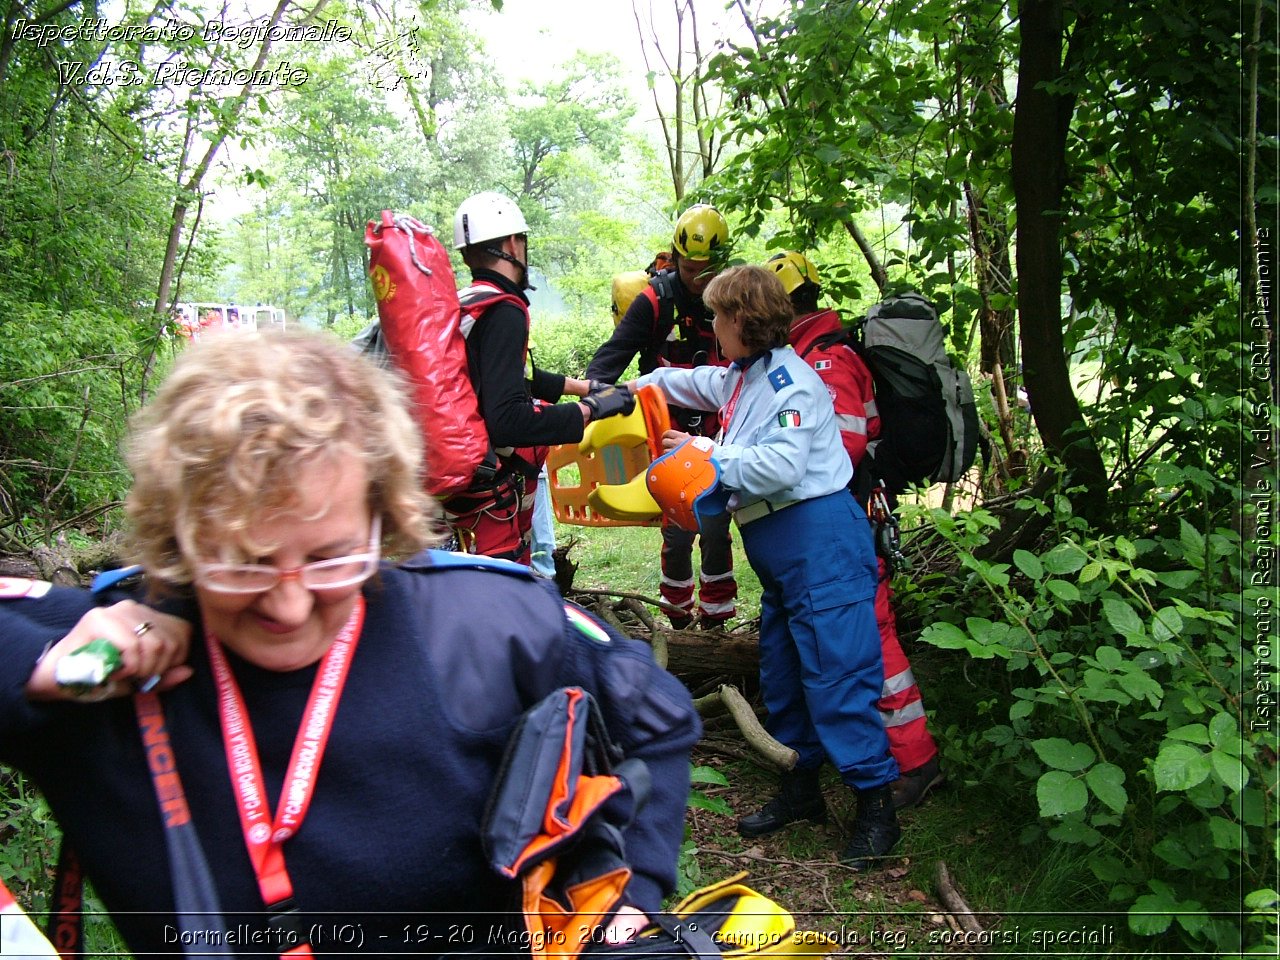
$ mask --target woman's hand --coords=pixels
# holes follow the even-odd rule
[[[30,700],[97,700],[131,695],[140,688],[167,690],[187,680],[194,671],[186,663],[189,651],[191,625],[185,620],[158,612],[130,599],[113,605],[88,611],[68,634],[58,641],[41,658],[24,688]],[[56,679],[57,662],[99,638],[106,641],[120,653],[121,664],[101,685],[89,688],[60,686]]]
[[[649,924],[649,919],[645,913],[632,906],[622,906],[616,912],[605,929],[604,942],[609,945],[619,945],[631,942],[641,930]]]
[[[662,448],[664,452],[672,450],[690,438],[690,434],[672,429],[668,429],[663,435],[662,440]]]

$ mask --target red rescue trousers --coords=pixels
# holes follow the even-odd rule
[[[445,520],[458,542],[457,549],[462,552],[514,561],[527,566],[531,559],[532,519],[537,487],[536,474],[546,456],[548,447],[518,448],[516,452],[524,462],[533,464],[534,478],[529,478],[519,469],[503,477],[495,490],[477,494],[461,494],[444,502]]]
[[[699,542],[701,562],[699,571],[698,616],[704,627],[721,623],[736,615],[737,584],[734,576],[729,512],[703,517],[701,532],[696,534],[664,521],[662,528],[662,538],[660,595],[665,602],[686,612],[685,617],[692,619],[694,615],[694,579],[692,556],[695,536]],[[668,613],[677,626],[684,626],[681,615]]]
[[[900,644],[892,602],[892,592],[884,559],[878,557],[879,581],[875,599],[875,611],[880,634],[885,679],[877,706],[881,713],[892,754],[903,774],[922,766],[937,754],[937,747],[927,728],[922,698],[907,658]]]

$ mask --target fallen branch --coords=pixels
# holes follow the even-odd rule
[[[984,932],[973,912],[952,882],[945,862],[938,860],[935,879],[940,901],[967,932],[979,934]]]
[[[740,729],[747,743],[779,771],[786,772],[794,769],[798,761],[798,754],[795,750],[785,746],[768,734],[760,723],[753,709],[735,686],[727,684],[720,688],[719,695]]]
[[[642,594],[631,592],[606,590],[597,588],[588,588],[574,587],[572,592],[587,595],[609,597],[621,599],[633,599],[656,607],[668,613],[672,613],[682,616],[687,616],[687,611],[661,600],[648,597]]]

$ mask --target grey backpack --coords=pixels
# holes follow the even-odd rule
[[[871,308],[862,324],[857,348],[872,373],[875,383],[876,404],[881,420],[880,437],[868,446],[868,456],[885,487],[897,493],[914,484],[957,481],[975,461],[978,444],[978,419],[971,379],[963,367],[954,362],[946,350],[946,333],[934,305],[919,293],[910,292],[887,298]]]

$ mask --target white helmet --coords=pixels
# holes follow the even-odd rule
[[[454,216],[454,249],[459,249],[489,240],[528,233],[528,226],[517,204],[509,198],[496,192],[482,192],[465,199]]]

